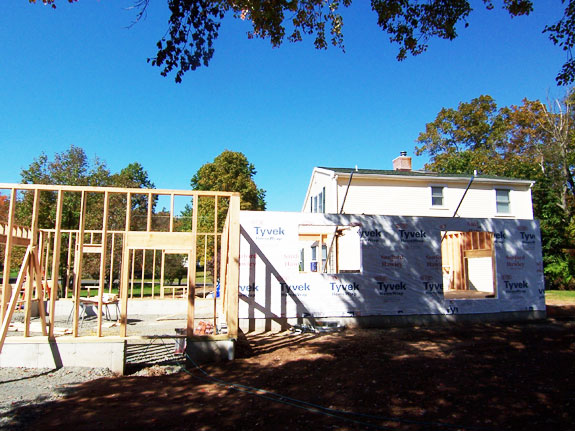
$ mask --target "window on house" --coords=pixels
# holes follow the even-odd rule
[[[510,214],[510,191],[506,189],[496,189],[496,210],[498,214]]]
[[[311,247],[311,253],[310,268],[309,270],[313,272],[317,272],[317,245],[315,245]]]
[[[301,272],[305,271],[305,249],[303,248],[301,249],[300,250],[300,256],[299,267],[299,271]]]
[[[361,273],[361,249],[359,227],[355,226],[325,225],[299,225],[299,247],[303,252],[300,257],[300,262],[305,260],[306,264],[300,263],[300,266],[304,268],[303,272],[319,272],[331,274],[344,273]]]
[[[442,206],[444,205],[444,201],[443,192],[444,187],[438,186],[432,186],[431,189],[432,202],[432,206]]]
[[[311,200],[311,212],[314,213],[325,213],[325,187],[323,187],[321,191],[318,195],[312,197]]]

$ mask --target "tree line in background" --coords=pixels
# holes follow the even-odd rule
[[[427,155],[430,159],[424,168],[439,173],[471,174],[476,170],[485,175],[494,175],[535,181],[532,191],[534,215],[541,223],[543,257],[547,288],[575,289],[575,120],[575,91],[570,90],[562,100],[557,100],[547,105],[539,101],[523,100],[522,104],[499,108],[491,96],[483,95],[468,102],[463,102],[455,109],[445,107],[417,138],[416,155]],[[52,161],[43,153],[21,172],[22,183],[110,186],[137,188],[154,188],[147,172],[139,163],[131,163],[118,173],[112,174],[103,162],[97,158],[90,162],[82,148],[71,146],[67,151],[55,155]],[[213,162],[204,164],[191,179],[191,187],[195,190],[235,191],[241,193],[241,210],[265,210],[265,191],[257,187],[253,179],[256,169],[242,153],[225,150]],[[199,231],[208,232],[215,230],[221,231],[227,210],[227,201],[219,198],[216,212],[213,198],[205,198],[196,203],[202,216],[198,221]],[[63,228],[76,229],[79,221],[79,195],[71,194],[64,199]],[[41,193],[40,227],[54,227],[56,195],[52,193]],[[132,226],[136,229],[144,229],[148,209],[147,196],[135,194],[130,204],[133,216]],[[126,202],[123,196],[111,196],[109,228],[124,227]],[[97,229],[102,223],[103,196],[92,196],[87,203],[88,211],[87,228]],[[32,195],[24,192],[19,203],[17,216],[20,223],[27,225],[31,217]],[[165,208],[158,210],[153,200],[154,229],[166,230],[170,214]],[[181,213],[175,226],[175,230],[191,230],[192,208],[189,204]],[[203,266],[210,266],[214,260],[213,240],[207,238],[208,243],[198,243],[198,248],[207,248],[206,261],[199,262]],[[181,278],[182,265],[170,260],[168,277]],[[9,203],[7,196],[0,196],[0,219],[6,219]]]
[[[551,289],[575,289],[575,151],[575,91],[570,90],[562,100],[555,100],[547,105],[539,101],[523,100],[522,104],[498,108],[492,97],[483,95],[468,102],[460,103],[457,109],[445,108],[440,111],[434,121],[426,125],[426,130],[418,136],[416,154],[430,156],[425,169],[440,173],[455,173],[472,175],[475,169],[484,175],[494,175],[535,181],[532,190],[534,217],[540,219],[546,288]]]
[[[91,161],[82,148],[72,145],[68,150],[55,154],[51,161],[44,152],[21,172],[22,184],[40,184],[154,189],[155,185],[142,165],[136,162],[130,164],[116,173],[111,173],[105,162],[97,158]],[[211,163],[204,164],[191,179],[192,190],[215,190],[240,192],[242,200],[241,209],[265,210],[265,191],[255,185],[253,177],[256,173],[255,168],[243,154],[226,150]],[[198,222],[199,232],[221,232],[228,207],[227,199],[219,199],[218,218],[215,213],[213,198],[201,198],[197,204],[201,217]],[[80,221],[81,193],[63,193],[62,217],[62,229],[77,230]],[[56,221],[57,192],[41,191],[40,196],[38,228],[54,229]],[[127,196],[119,194],[110,194],[109,201],[108,230],[123,230],[126,224]],[[104,194],[87,194],[85,229],[100,230],[103,224]],[[148,216],[148,195],[132,193],[130,205],[130,223],[132,230],[145,230]],[[17,224],[30,227],[34,197],[34,193],[22,191],[18,194],[15,215]],[[165,280],[180,280],[187,275],[186,263],[182,256],[167,254],[165,258]],[[157,209],[157,196],[151,200],[152,210],[152,230],[168,231],[170,223],[170,210]],[[214,243],[212,239],[199,238],[198,245],[201,266],[213,273]],[[191,230],[192,206],[188,205],[174,220],[174,230],[179,231]],[[88,255],[84,259],[83,267],[86,274],[98,279],[100,257]],[[119,277],[122,242],[120,237],[114,245],[114,280]],[[8,196],[0,195],[0,222],[6,222],[10,202]],[[66,246],[61,252],[61,274],[66,274],[65,269],[70,267]],[[23,256],[24,250],[16,248],[13,254],[13,264],[16,268]],[[4,249],[0,246],[0,270],[4,269]],[[145,277],[151,277],[152,267],[148,266]],[[207,260],[203,256],[204,245],[207,251]],[[150,250],[147,262],[153,261]],[[108,253],[113,245],[108,241]],[[156,270],[161,262],[158,258]]]

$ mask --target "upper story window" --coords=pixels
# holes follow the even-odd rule
[[[325,213],[325,187],[323,187],[319,194],[311,198],[311,212],[314,213]]]
[[[510,190],[506,189],[496,189],[496,210],[497,214],[511,214],[510,199]]]
[[[444,197],[443,193],[444,191],[444,187],[442,186],[432,186],[431,189],[431,198],[432,206],[435,207],[443,207],[444,205]]]

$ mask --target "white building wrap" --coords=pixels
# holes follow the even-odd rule
[[[545,310],[543,271],[539,225],[535,220],[380,216],[262,212],[241,212],[240,275],[240,318],[351,317],[385,315],[443,315]],[[485,295],[482,288],[476,291],[480,296],[451,299],[444,290],[446,275],[445,256],[442,264],[442,238],[446,231],[469,232],[490,232],[492,240],[490,244],[494,271],[489,271],[493,279],[491,295]],[[349,247],[356,270],[352,272],[342,261],[340,273],[329,273],[329,266],[333,271],[334,262],[316,255],[317,263],[303,261],[303,247],[315,244],[308,238],[302,238],[302,233],[311,231],[316,226],[318,232],[332,229],[336,232],[354,231],[360,247]],[[490,269],[483,256],[469,264],[469,289],[481,281],[477,274],[478,268]],[[331,235],[325,238],[326,250],[332,248],[336,242]],[[339,261],[346,260],[345,249],[338,252]],[[349,239],[341,244],[349,244]],[[356,255],[359,248],[361,256]]]

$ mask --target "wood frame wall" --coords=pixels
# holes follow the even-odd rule
[[[91,187],[0,183],[0,190],[9,193],[10,202],[5,222],[0,220],[0,243],[4,248],[4,265],[0,301],[0,317],[2,324],[0,336],[0,352],[20,294],[24,292],[26,315],[29,315],[31,301],[35,300],[43,303],[43,295],[47,297],[48,321],[45,315],[40,316],[44,334],[54,338],[54,318],[55,304],[60,288],[67,296],[69,284],[72,284],[73,314],[73,336],[78,336],[80,298],[83,276],[83,260],[87,254],[98,256],[100,268],[97,289],[98,316],[97,335],[102,336],[103,293],[111,290],[113,276],[106,285],[106,273],[114,271],[114,254],[121,240],[120,301],[121,336],[126,337],[128,301],[132,296],[136,264],[136,250],[154,250],[154,278],[155,276],[156,251],[188,253],[189,259],[187,295],[188,301],[187,335],[192,337],[194,324],[195,277],[198,239],[203,237],[206,247],[202,252],[207,253],[208,238],[213,238],[213,276],[214,289],[219,276],[229,337],[236,337],[238,328],[239,241],[240,237],[239,219],[240,199],[239,192],[193,191],[162,189],[135,189],[111,187]],[[174,199],[179,196],[193,199],[192,228],[187,232],[176,232],[175,227]],[[166,231],[154,230],[152,221],[153,215],[151,202],[159,196],[166,196],[170,198],[169,221]],[[38,228],[40,193],[50,192],[56,197],[54,226]],[[62,229],[64,194],[77,196],[80,200],[77,229]],[[16,207],[18,203],[18,193],[33,194],[33,209],[29,227],[16,224]],[[147,198],[147,215],[144,229],[137,230],[132,227],[132,202],[135,195]],[[96,229],[86,229],[88,199],[103,196],[101,226]],[[118,211],[111,203],[112,196],[121,196],[125,202],[125,221],[122,229],[109,229],[109,218],[111,211]],[[200,232],[198,226],[199,211],[210,211],[207,206],[195,205],[202,198],[213,198],[213,228]],[[16,246],[27,247],[23,262],[16,262],[21,267],[15,286],[10,285],[10,270],[14,263],[13,252]],[[218,229],[218,200],[228,200],[228,208],[223,229]],[[69,266],[64,274],[60,274],[60,258],[63,247],[67,248]],[[29,317],[25,321],[25,336],[30,336]],[[146,253],[142,252],[141,272],[144,273]],[[214,294],[214,311],[216,308],[216,295]]]
[[[442,234],[444,237],[441,245],[442,261],[442,267],[444,272],[449,271],[450,286],[444,286],[444,290],[450,290],[465,291],[469,289],[466,259],[472,256],[491,257],[493,262],[493,274],[495,274],[495,260],[493,243],[494,239],[493,233],[482,231],[471,231],[467,232],[455,231],[449,231]],[[495,279],[493,281],[495,290]]]

